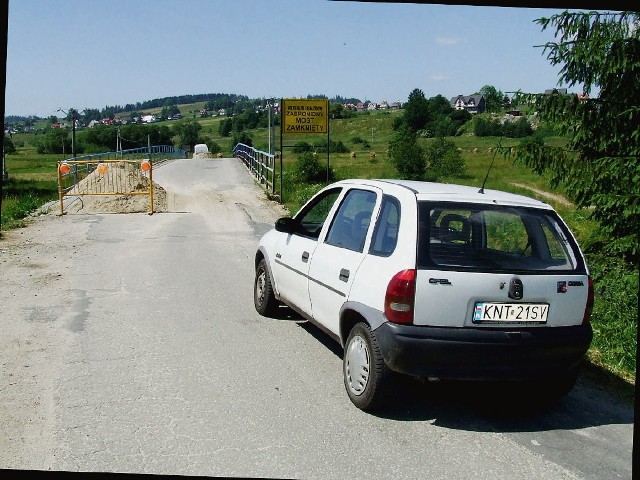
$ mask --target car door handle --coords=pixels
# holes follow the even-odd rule
[[[275,255],[277,259],[280,259],[281,258],[281,254],[280,253],[276,253],[276,255]]]
[[[340,270],[339,279],[342,281],[347,282],[349,278],[350,272],[349,270],[343,268],[343,269]]]
[[[301,258],[304,263],[308,262],[309,257],[309,253],[305,251],[302,254]]]

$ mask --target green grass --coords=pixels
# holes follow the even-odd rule
[[[5,230],[24,226],[24,219],[47,202],[58,198],[57,163],[63,156],[45,155],[35,154],[35,149],[30,147],[20,147],[17,154],[5,155],[6,167],[9,177],[8,181],[3,182],[2,195],[1,228]]]

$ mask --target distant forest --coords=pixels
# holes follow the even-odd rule
[[[119,113],[137,112],[141,110],[159,108],[175,105],[190,104],[200,102],[207,102],[210,108],[228,108],[229,104],[234,104],[238,102],[246,103],[244,102],[255,101],[260,102],[266,100],[265,98],[257,99],[251,99],[247,96],[234,94],[212,93],[164,97],[125,105],[105,106],[99,113],[99,118],[107,118]],[[20,122],[37,120],[41,117],[33,116],[6,115],[5,122],[10,124]],[[337,96],[329,101],[332,103],[357,103],[361,100],[354,98],[346,98]],[[308,95],[307,99],[325,98],[329,98],[324,95]],[[97,109],[90,109],[86,109],[97,113]]]

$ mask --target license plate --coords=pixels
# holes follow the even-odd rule
[[[473,323],[494,322],[523,322],[546,323],[549,308],[548,304],[503,303],[482,302],[476,302],[473,319]]]

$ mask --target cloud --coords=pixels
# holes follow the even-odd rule
[[[450,78],[442,74],[434,74],[430,76],[431,81],[432,80],[438,82],[444,81],[449,79]]]
[[[462,39],[461,39],[457,37],[439,37],[437,38],[436,39],[436,43],[443,45],[456,45],[462,43]]]

